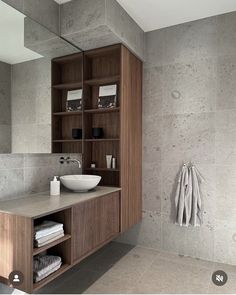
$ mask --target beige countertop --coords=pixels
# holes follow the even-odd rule
[[[62,192],[60,196],[50,196],[48,192],[37,194],[32,195],[25,197],[13,200],[4,201],[0,201],[0,212],[5,213],[23,216],[31,218],[37,218],[72,206],[79,203],[92,199],[106,195],[115,192],[122,190],[116,187],[104,187],[100,186],[95,189],[86,193]]]

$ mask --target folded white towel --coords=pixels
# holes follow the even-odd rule
[[[39,243],[43,243],[49,240],[54,238],[55,237],[60,236],[58,235],[64,234],[64,230],[62,229],[59,230],[53,233],[40,238],[35,239],[35,242]]]
[[[47,277],[51,274],[58,270],[61,266],[62,263],[59,263],[59,264],[52,269],[51,269],[46,273],[40,276],[36,275],[34,277],[34,281],[35,283],[40,281]]]
[[[36,256],[33,261],[33,269],[34,275],[40,277],[47,273],[51,270],[58,266],[61,262],[61,257],[57,256],[49,255],[38,255],[40,256]]]
[[[63,229],[63,224],[58,223],[53,221],[45,221],[39,225],[35,226],[34,229],[35,235],[35,239],[38,239],[50,234],[51,234],[59,230]]]
[[[44,246],[54,241],[56,241],[56,240],[61,238],[64,237],[64,232],[60,234],[55,236],[52,238],[46,241],[42,242],[35,241],[35,246],[39,248],[40,247]]]

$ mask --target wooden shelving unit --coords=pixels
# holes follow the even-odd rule
[[[74,140],[72,137],[72,128],[82,128],[83,126],[82,111],[74,112],[67,112],[66,109],[67,93],[69,90],[82,89],[83,83],[83,53],[78,53],[71,55],[67,56],[53,59],[52,62],[52,127],[52,152],[60,153],[75,152],[82,153],[82,140]]]
[[[53,280],[59,276],[70,268],[72,263],[71,251],[72,243],[71,239],[72,229],[72,210],[73,209],[69,208],[40,218],[34,219],[34,225],[40,224],[44,220],[50,220],[58,222],[63,224],[63,228],[65,233],[64,237],[58,239],[42,247],[38,248],[33,248],[32,256],[34,257],[41,253],[46,253],[50,255],[59,255],[62,259],[62,264],[60,268],[56,271],[39,282],[33,284],[33,290],[35,291],[39,289]]]
[[[140,220],[142,215],[141,184],[142,140],[142,62],[123,45],[117,44],[72,55],[52,60],[52,153],[82,153],[83,161],[83,173],[100,175],[102,179],[99,185],[116,186],[122,187],[121,200],[121,230],[125,231]],[[116,108],[102,109],[98,108],[99,86],[116,84],[118,89],[117,98],[117,104]],[[82,112],[66,112],[66,105],[67,91],[73,89],[79,89],[82,87],[83,93]],[[112,155],[116,160],[116,169],[106,169],[106,155]],[[104,136],[100,139],[92,139],[92,129],[96,127],[103,128]],[[72,128],[79,128],[83,130],[83,140],[73,140],[72,135]],[[90,168],[92,161],[96,163],[96,169]]]

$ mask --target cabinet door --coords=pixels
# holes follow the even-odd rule
[[[73,255],[74,261],[78,260],[85,256],[97,248],[110,239],[118,235],[119,231],[120,199],[119,192],[111,194],[88,201],[84,202],[73,207]]]

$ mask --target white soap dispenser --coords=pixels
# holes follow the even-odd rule
[[[60,181],[59,181],[57,176],[54,176],[53,182],[52,180],[50,183],[50,195],[53,196],[59,196],[60,194]]]

